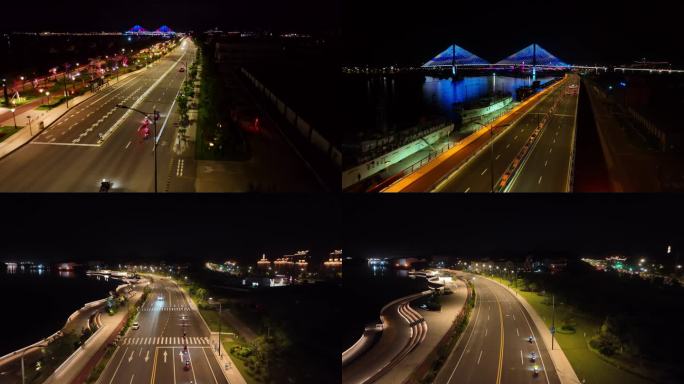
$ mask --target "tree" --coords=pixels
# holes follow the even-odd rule
[[[199,301],[203,301],[206,299],[207,293],[206,289],[202,288],[197,288],[195,291],[195,295],[201,300]]]

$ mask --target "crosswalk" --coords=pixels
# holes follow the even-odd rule
[[[182,337],[130,337],[122,339],[121,345],[185,345],[184,338]],[[208,337],[186,337],[187,345],[207,345],[211,342]]]
[[[143,307],[139,310],[142,311],[188,311],[192,310],[190,308],[186,306],[170,307],[161,307],[161,308],[153,306],[148,306],[150,307]]]

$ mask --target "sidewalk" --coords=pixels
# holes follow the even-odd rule
[[[428,326],[428,331],[425,340],[421,343],[407,356],[376,383],[385,384],[402,383],[406,381],[411,375],[425,360],[439,344],[447,332],[451,327],[458,314],[462,309],[465,303],[467,295],[467,290],[464,282],[457,280],[446,286],[452,289],[454,293],[450,295],[440,296],[442,306],[441,311],[437,312],[422,310],[419,311],[425,320]]]
[[[551,342],[551,333],[543,330],[548,330],[547,326],[531,305],[520,295],[519,295],[511,288],[492,279],[487,280],[492,281],[508,290],[524,307],[537,328],[540,330],[540,336],[546,347],[549,354],[550,355],[562,384],[579,384],[580,382],[576,374],[559,343],[554,343],[554,349],[550,350]]]
[[[55,371],[43,384],[54,384],[72,383],[78,379],[82,378],[86,368],[91,368],[98,362],[94,358],[101,355],[100,351],[102,351],[107,344],[118,332],[128,315],[128,311],[124,310],[120,310],[112,316],[101,316],[100,319],[102,325],[94,334],[61,365]],[[128,300],[134,303],[142,297],[142,292],[136,292],[134,296]]]
[[[66,108],[66,103],[63,103],[56,107],[50,110],[38,110],[39,105],[34,108],[25,110],[16,115],[16,122],[18,127],[24,127],[17,132],[2,142],[0,142],[0,159],[6,156],[27,143],[46,129],[54,122],[76,106],[94,96],[110,90],[112,86],[121,82],[133,75],[140,73],[140,69],[120,76],[119,79],[112,79],[105,85],[95,92],[89,91],[81,95],[69,100],[69,109]],[[11,116],[4,121],[0,122],[0,126],[14,126],[14,120]],[[43,129],[39,129],[42,122]],[[30,115],[30,126],[28,118]]]

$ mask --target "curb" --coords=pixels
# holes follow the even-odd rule
[[[547,349],[547,352],[554,364],[555,369],[561,383],[562,384],[577,384],[581,383],[573,368],[562,349],[561,344],[556,343],[557,347],[552,350],[549,347],[543,337],[541,337]],[[483,275],[478,275],[501,286],[514,296],[519,303],[520,303],[536,326],[538,321],[541,321],[544,325],[544,330],[547,330],[546,325],[531,305],[522,296],[503,284],[495,280],[493,280]],[[558,363],[558,359],[563,360],[563,365],[567,365],[571,371],[567,372],[560,369]],[[554,354],[553,351],[558,351],[562,357],[556,356],[559,353]],[[544,331],[539,330],[541,334]],[[537,320],[533,318],[537,316]]]

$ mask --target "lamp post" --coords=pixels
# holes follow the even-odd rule
[[[49,95],[50,97],[50,92],[48,91],[45,92],[47,98],[47,102],[48,106],[50,104],[50,100]]]
[[[154,193],[158,193],[157,176],[157,127],[158,111],[153,107],[152,118],[154,129],[153,146],[154,160]],[[122,104],[118,104],[115,106],[119,108],[128,109],[137,112],[143,115],[149,119],[150,114],[140,110],[126,106]]]
[[[27,117],[29,124],[30,133],[30,137],[32,137],[32,133],[31,120],[31,116],[27,116]]]
[[[63,77],[64,83],[64,94],[66,102],[66,106],[67,110],[69,108],[69,104],[68,103],[69,97],[67,87],[67,80],[68,70],[65,70]]]
[[[218,332],[218,343],[217,347],[219,358],[221,355],[221,330],[222,322],[221,318],[222,308],[222,303],[218,302],[219,307],[218,316],[219,329]],[[214,300],[210,296],[209,301],[211,302]]]
[[[17,128],[15,112],[17,110],[14,108],[11,109],[11,110],[13,117],[15,131]]]

